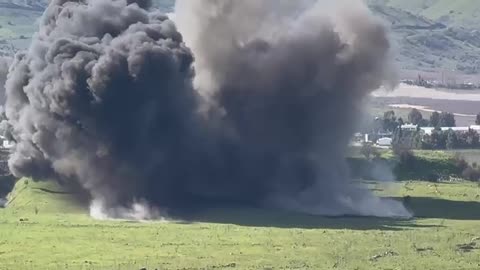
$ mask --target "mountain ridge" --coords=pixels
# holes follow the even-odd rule
[[[372,11],[385,22],[385,25],[391,29],[391,36],[395,53],[395,59],[400,70],[407,71],[402,74],[414,74],[401,77],[413,77],[420,72],[436,74],[447,73],[478,76],[480,82],[480,1],[472,0],[366,0]],[[28,47],[29,41],[35,30],[35,24],[42,11],[46,6],[49,0],[0,0],[0,55],[11,55],[17,51]],[[165,12],[173,12],[175,0],[153,0],[154,7],[159,8]]]

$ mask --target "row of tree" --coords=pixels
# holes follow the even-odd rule
[[[431,135],[425,135],[423,138],[422,148],[425,149],[473,149],[480,148],[480,137],[477,131],[471,129],[466,132],[456,132],[452,130],[442,131],[434,130]]]
[[[408,116],[408,120],[410,124],[416,125],[420,127],[432,127],[436,128],[445,127],[456,127],[456,122],[455,117],[453,113],[443,112],[441,113],[437,112],[433,112],[430,117],[430,119],[424,119],[422,113],[417,109],[412,109]]]
[[[408,115],[407,123],[403,118],[396,116],[394,111],[388,111],[384,113],[383,118],[376,118],[375,132],[377,133],[381,131],[384,132],[394,132],[401,126],[408,123],[422,127],[432,127],[436,128],[445,127],[456,127],[456,122],[455,117],[453,113],[443,112],[442,113],[436,112],[432,113],[429,119],[425,119],[422,114],[418,109],[412,109]],[[478,119],[480,124],[480,113]]]
[[[399,127],[405,124],[402,118],[397,118],[394,111],[389,111],[385,112],[383,118],[377,120],[379,123],[377,133],[380,131],[393,133],[392,142],[394,148],[413,149],[428,149],[432,150],[451,149],[476,149],[480,148],[480,136],[478,132],[471,129],[465,132],[458,132],[451,129],[442,131],[441,127],[456,127],[455,114],[446,112],[433,112],[429,119],[425,119],[419,110],[413,108],[408,115],[408,123],[419,126],[416,130],[404,130]],[[435,128],[431,134],[424,134],[420,129],[420,127],[431,127]],[[477,114],[476,124],[480,126],[480,114]]]
[[[406,130],[398,129],[393,133],[392,144],[394,148],[409,149],[443,150],[446,149],[476,149],[480,148],[480,136],[477,131],[470,129],[466,132],[456,132],[451,129],[443,131],[439,129],[433,130],[431,134],[424,134],[419,130]]]

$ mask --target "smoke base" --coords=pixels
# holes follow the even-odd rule
[[[77,183],[91,195],[91,216],[102,218],[152,219],[161,215],[157,209],[187,208],[200,203],[238,203],[331,215],[410,216],[408,212],[399,202],[378,199],[369,191],[351,184],[344,154],[364,98],[382,84],[392,81],[389,57],[389,44],[385,30],[360,1],[343,2],[315,1],[232,1],[177,1],[175,23],[158,11],[149,9],[149,1],[117,0],[52,0],[29,50],[16,56],[6,83],[7,93],[6,111],[17,144],[8,164],[15,175]]]

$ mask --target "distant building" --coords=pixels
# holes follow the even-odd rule
[[[402,125],[401,128],[402,130],[415,131],[418,129],[418,126],[413,124],[404,124],[406,125]]]
[[[431,135],[435,129],[436,128],[430,127],[422,127],[420,128],[421,130],[424,134],[425,135]]]
[[[12,141],[4,140],[2,144],[2,147],[5,149],[10,149],[14,147],[15,145],[16,144]]]
[[[446,131],[451,130],[458,133],[465,133],[469,131],[469,130],[473,130],[479,132],[480,134],[480,125],[470,125],[472,126],[460,127],[440,127],[439,129],[442,131]],[[432,127],[422,127],[418,128],[416,125],[410,124],[406,124],[408,125],[402,125],[401,128],[403,130],[410,131],[414,131],[418,129],[425,135],[431,135],[436,128]]]
[[[9,140],[5,137],[1,135],[0,134],[0,139],[1,145],[0,143],[0,148],[6,149],[10,149],[14,147],[15,143],[14,142]]]
[[[440,130],[442,131],[446,131],[451,130],[458,133],[466,133],[470,130],[474,130],[475,131],[480,132],[480,126],[476,125],[471,125],[473,126],[463,127],[441,127]],[[420,129],[423,133],[425,135],[431,135],[435,129],[436,128],[430,127],[421,127]]]
[[[377,145],[385,147],[389,147],[392,146],[393,139],[392,138],[384,137],[385,138],[381,138],[377,140]]]
[[[440,129],[443,131],[454,130],[452,131],[459,132],[468,132],[470,129],[470,127],[441,127]]]

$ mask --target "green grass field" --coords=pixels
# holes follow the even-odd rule
[[[214,209],[199,213],[195,221],[162,221],[154,222],[100,221],[92,220],[83,208],[71,203],[70,195],[57,193],[58,187],[52,184],[38,183],[23,180],[18,183],[10,197],[11,202],[8,208],[0,210],[0,269],[235,269],[457,269],[480,269],[480,187],[472,183],[448,183],[438,184],[405,181],[397,184],[383,184],[369,183],[370,187],[385,195],[397,197],[411,196],[409,207],[415,214],[416,218],[409,220],[346,217],[342,218],[330,218],[254,209]]]

